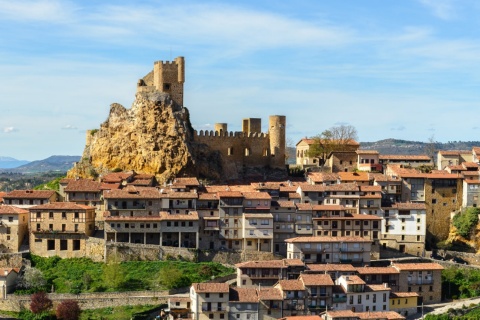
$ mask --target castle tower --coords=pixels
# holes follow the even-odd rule
[[[215,123],[214,126],[214,130],[216,133],[217,131],[220,136],[228,132],[227,129],[227,123]]]
[[[185,62],[184,57],[177,57],[173,62],[169,61],[164,62],[162,61],[157,61],[154,63],[153,76],[153,86],[159,91],[164,92],[169,94],[172,99],[179,105],[183,106],[184,87],[185,77]]]
[[[272,157],[271,163],[271,167],[285,169],[285,159],[286,137],[286,116],[277,115],[273,115],[269,117],[269,129],[270,149],[270,153]]]
[[[242,132],[243,132],[247,134],[255,132],[257,133],[261,133],[261,119],[259,118],[246,118],[242,120]]]

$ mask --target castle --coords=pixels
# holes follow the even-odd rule
[[[193,141],[208,146],[211,151],[220,153],[224,166],[235,166],[237,170],[246,167],[268,167],[276,169],[285,169],[286,123],[286,116],[278,115],[271,115],[269,119],[268,133],[261,133],[261,118],[247,118],[242,120],[242,132],[228,131],[227,123],[215,123],[213,131],[194,131]],[[185,57],[178,57],[172,62],[155,61],[153,70],[137,82],[137,92],[153,92],[157,91],[167,93],[176,104],[183,106],[185,74]]]

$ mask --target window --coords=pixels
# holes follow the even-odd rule
[[[214,316],[211,312],[209,315],[209,319],[213,319],[214,317]]]
[[[79,251],[80,249],[80,240],[72,240],[72,245],[73,249],[71,250],[75,251]]]
[[[51,239],[52,240],[47,240],[47,250],[55,250],[55,240]]]
[[[208,298],[210,297],[210,293],[206,293],[205,297]]]
[[[49,219],[54,219],[54,217],[53,212],[49,212]]]
[[[67,244],[67,240],[60,240],[60,250],[63,251],[68,250]]]

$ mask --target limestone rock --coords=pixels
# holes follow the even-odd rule
[[[87,141],[81,160],[66,175],[71,178],[78,177],[95,177],[101,174],[115,170],[131,171],[155,175],[160,183],[183,174],[202,176],[214,179],[221,177],[221,157],[206,146],[193,143],[193,131],[189,118],[189,113],[187,109],[176,104],[167,93],[155,92],[138,92],[131,108],[127,109],[121,105],[116,103],[111,105],[108,119],[100,125],[100,129],[87,132]]]

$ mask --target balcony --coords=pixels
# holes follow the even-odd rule
[[[347,252],[353,253],[357,253],[364,252],[364,248],[360,248],[360,247],[358,248],[340,248],[339,251],[343,253],[349,253]]]
[[[409,284],[407,285],[432,285],[434,281],[432,280],[434,279],[416,279],[418,280],[412,279],[408,279],[407,283]]]
[[[225,312],[227,311],[227,307],[225,306],[221,306],[223,307],[212,307],[210,308],[206,307],[202,307],[202,312]]]
[[[146,205],[144,204],[139,204],[135,205],[131,204],[121,205],[116,205],[108,204],[108,210],[144,210],[146,209]]]
[[[333,297],[333,303],[345,303],[347,301],[347,297]]]

